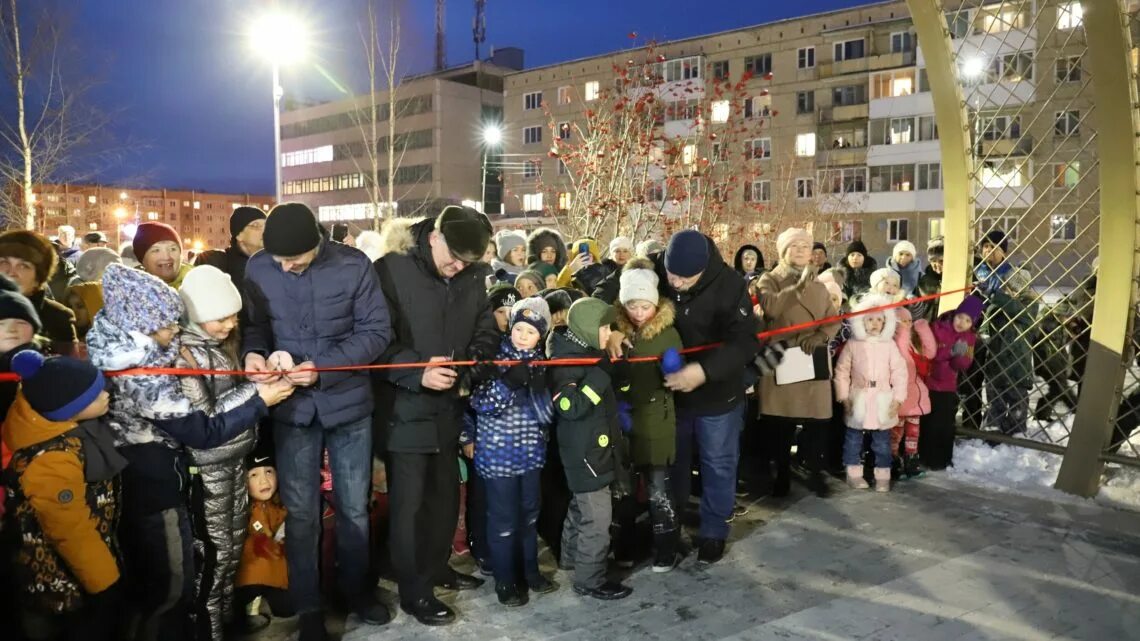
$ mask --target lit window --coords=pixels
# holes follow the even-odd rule
[[[1080,181],[1080,161],[1073,161],[1066,163],[1057,163],[1053,164],[1054,176],[1053,187],[1059,189],[1068,189],[1076,186]]]
[[[558,105],[565,105],[571,102],[571,86],[562,86],[558,88]]]
[[[815,155],[817,149],[816,134],[813,132],[809,133],[798,134],[796,138],[796,155],[800,157],[810,157]]]
[[[944,218],[940,217],[936,218],[930,218],[928,221],[928,237],[932,239],[937,237],[944,236]]]
[[[771,112],[771,96],[768,95],[746,98],[744,105],[744,118],[748,119],[766,117],[770,116]]]
[[[572,202],[572,197],[570,192],[560,192],[558,198],[558,208],[561,210],[569,210],[571,206]]]
[[[585,84],[584,96],[586,101],[593,101],[599,99],[600,90],[599,81],[590,81]]]
[[[1023,159],[1007,159],[983,162],[978,178],[983,188],[998,189],[1005,187],[1021,187],[1028,184],[1030,175],[1029,168],[1029,160]]]
[[[796,193],[798,199],[808,199],[814,197],[814,178],[796,178]]]
[[[523,207],[525,211],[541,211],[543,207],[543,193],[535,193],[533,194],[523,194]]]
[[[92,231],[97,231],[99,227],[98,223],[92,222],[93,223],[89,223],[89,229]]]
[[[147,212],[147,219],[153,221],[159,220],[158,219],[158,213],[153,211],[149,212]]]
[[[562,122],[558,124],[558,135],[560,140],[569,140],[571,137],[571,127],[569,122]]]
[[[730,102],[727,100],[718,100],[711,103],[710,109],[712,122],[717,123],[722,123],[727,122],[730,112]]]
[[[201,205],[200,201],[194,201],[193,204],[193,208],[197,210],[201,209]]]
[[[1071,241],[1075,240],[1077,235],[1077,219],[1076,215],[1053,215],[1051,218],[1051,236],[1050,240],[1054,242]]]
[[[97,198],[96,200],[96,196],[92,195],[90,195],[87,200],[89,204],[96,204]]]
[[[909,240],[909,221],[906,219],[890,219],[888,222],[888,242],[899,242]]]
[[[696,145],[688,144],[683,147],[682,152],[682,162],[688,166],[696,162]]]
[[[1078,2],[1069,2],[1058,5],[1058,29],[1073,29],[1082,26],[1083,20],[1083,6]]]

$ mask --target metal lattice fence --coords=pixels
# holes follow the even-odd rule
[[[1029,444],[1066,445],[1072,429],[1088,351],[1096,282],[1100,205],[1092,72],[1082,61],[1088,49],[1079,2],[1016,0],[987,4],[955,0],[945,4],[955,66],[964,93],[971,144],[971,179],[974,196],[974,280],[984,284],[988,300],[975,366],[964,376],[962,426],[1000,432]],[[1118,425],[1124,428],[1140,421],[1140,368],[1128,367],[1124,399],[1136,398],[1131,407],[1122,408]],[[1140,445],[1121,437],[1118,453],[1137,458]]]

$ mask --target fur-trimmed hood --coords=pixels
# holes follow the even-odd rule
[[[567,264],[567,250],[565,240],[559,232],[550,228],[538,228],[527,237],[527,265],[532,264],[538,261],[542,248],[548,245],[553,245],[556,250],[555,268],[561,269]]]
[[[765,271],[765,263],[763,254],[756,245],[747,244],[740,247],[737,251],[734,258],[734,269],[742,275],[747,276],[758,275]],[[746,273],[743,268],[742,261],[743,255],[745,251],[754,251],[757,256],[757,263],[755,269],[750,273]]]
[[[383,224],[380,234],[379,257],[392,253],[403,255],[409,254],[416,243],[416,236],[412,229],[416,224],[431,219],[425,218],[391,218]]]
[[[622,304],[615,302],[614,306],[617,311],[616,323],[620,332],[634,340],[651,340],[659,335],[674,325],[675,317],[675,309],[672,303],[666,298],[659,299],[657,315],[641,328],[636,328]]]
[[[858,341],[879,342],[893,341],[898,323],[897,314],[893,308],[873,313],[883,315],[885,320],[884,327],[881,333],[877,336],[868,336],[863,320],[868,314],[859,315],[852,318],[851,327],[853,339]],[[856,313],[890,304],[894,302],[890,297],[879,294],[869,294],[862,297],[852,310],[852,313]]]

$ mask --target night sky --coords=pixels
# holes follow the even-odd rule
[[[114,138],[132,143],[124,161],[101,173],[103,182],[231,192],[271,193],[273,184],[271,82],[269,65],[249,51],[247,26],[268,2],[245,0],[83,0],[73,28],[77,39],[91,54],[90,60],[102,70],[97,102],[115,113]],[[801,0],[797,2],[718,0],[488,0],[485,57],[491,46],[523,47],[528,68],[629,47],[628,33],[635,30],[641,38],[676,39],[867,3],[859,0]],[[313,31],[309,59],[283,72],[282,83],[289,97],[316,100],[335,98],[360,87],[362,49],[357,23],[362,0],[312,0],[288,4],[304,14]],[[404,5],[403,70],[410,72],[429,71],[433,63],[434,0],[394,0]],[[472,27],[473,0],[447,0],[448,63],[452,65],[473,59]]]

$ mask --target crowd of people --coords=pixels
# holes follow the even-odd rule
[[[757,245],[742,246],[729,266],[711,237],[686,229],[663,241],[565,239],[554,229],[494,231],[486,215],[453,205],[431,218],[388,220],[380,233],[323,228],[303,203],[282,203],[268,213],[242,206],[232,212],[230,248],[202,253],[191,266],[176,230],[159,222],[143,222],[129,245],[115,252],[100,233],[87,234],[77,248],[67,228],[53,241],[27,230],[0,235],[0,366],[20,380],[0,382],[6,495],[0,542],[0,608],[19,625],[14,639],[222,639],[264,628],[271,618],[297,615],[301,641],[325,639],[324,607],[333,602],[373,626],[388,623],[392,614],[374,592],[380,575],[396,581],[400,608],[423,625],[444,625],[458,617],[436,591],[480,589],[485,579],[454,570],[451,556],[470,554],[504,606],[518,607],[561,586],[538,565],[540,537],[579,596],[609,601],[632,594],[614,570],[639,558],[638,519],[648,517],[652,572],[669,572],[695,547],[698,564],[714,564],[724,556],[741,480],[757,493],[786,497],[797,474],[818,495],[827,497],[832,472],[855,488],[888,492],[892,483],[951,465],[956,414],[1014,433],[1025,428],[1034,360],[1022,326],[1031,316],[1003,233],[991,231],[980,246],[977,289],[954,310],[937,316],[938,300],[908,300],[940,293],[942,244],[928,245],[925,267],[913,243],[898,242],[882,269],[857,240],[832,267],[825,246],[804,229],[784,229],[768,264]],[[692,494],[700,494],[695,536],[683,532]]]

